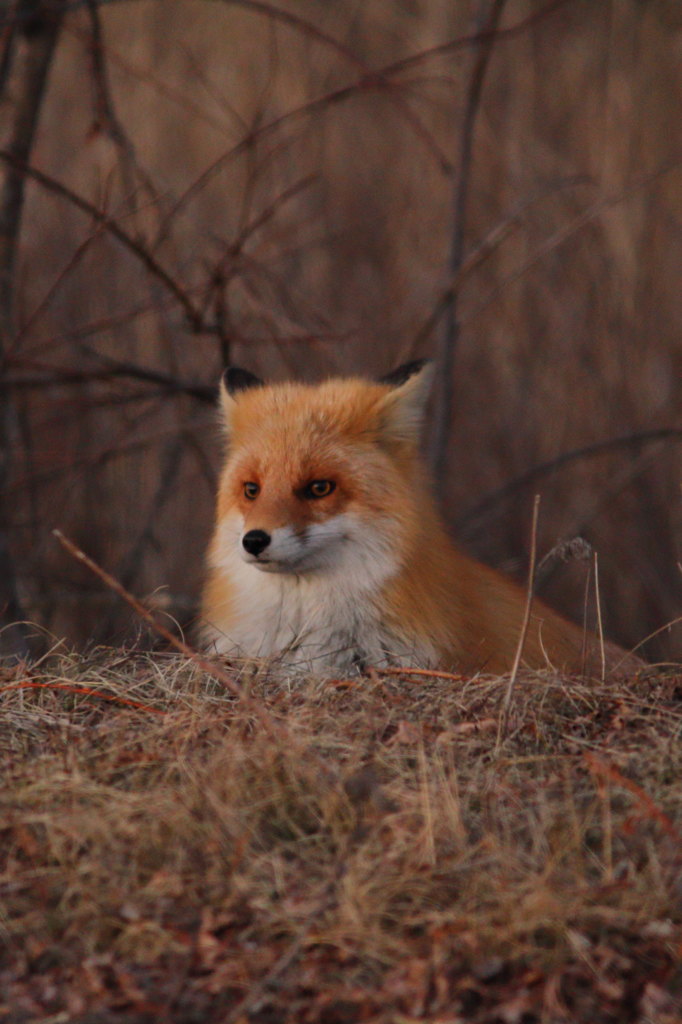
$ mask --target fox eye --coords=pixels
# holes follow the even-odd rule
[[[303,493],[305,498],[317,499],[326,497],[332,493],[336,486],[335,482],[330,480],[313,480],[305,487]]]
[[[245,482],[243,486],[243,492],[245,497],[250,500],[254,500],[258,494],[260,490],[260,488],[258,484],[254,482]]]

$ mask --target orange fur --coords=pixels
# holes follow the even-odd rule
[[[337,378],[317,385],[287,384],[264,386],[254,378],[234,384],[222,387],[221,398],[229,449],[219,484],[216,527],[209,553],[209,570],[203,599],[204,638],[221,652],[279,657],[287,662],[340,671],[359,664],[397,664],[461,670],[503,672],[511,668],[519,640],[526,600],[524,589],[460,551],[447,536],[431,495],[417,442],[432,369],[417,363],[384,382]],[[586,647],[589,667],[600,664],[594,639],[586,644],[583,631],[535,599],[522,660],[530,666],[585,671]],[[307,492],[311,481],[332,482],[332,493],[316,499]],[[610,665],[627,656],[616,646],[606,645]],[[254,555],[243,550],[250,540],[269,545]],[[244,484],[258,488],[256,497],[247,498]]]

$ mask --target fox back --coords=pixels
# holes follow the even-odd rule
[[[271,657],[318,671],[346,672],[356,667],[396,665],[463,670],[505,671],[511,667],[522,627],[526,597],[516,584],[457,549],[447,535],[433,501],[418,447],[433,365],[422,361],[406,365],[378,382],[359,379],[332,379],[316,385],[286,383],[268,386],[244,370],[228,369],[221,384],[221,405],[228,450],[219,484],[215,532],[210,545],[202,614],[204,642],[219,653],[250,657]],[[581,670],[585,655],[582,631],[536,600],[524,649],[524,660],[531,665]]]

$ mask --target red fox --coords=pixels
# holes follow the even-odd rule
[[[205,644],[220,653],[251,657],[266,657],[325,673],[392,665],[467,671],[505,672],[512,668],[527,601],[523,588],[457,549],[446,533],[430,492],[419,449],[419,438],[434,365],[424,360],[407,364],[377,382],[360,379],[331,379],[315,385],[290,383],[267,385],[245,370],[229,368],[219,389],[229,451],[219,483],[215,532],[210,545],[202,614]],[[524,648],[524,662],[530,666],[584,671],[584,632],[535,599]],[[628,656],[613,644],[606,647],[610,663]]]

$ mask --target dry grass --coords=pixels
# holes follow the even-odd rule
[[[681,1018],[682,893],[680,887],[682,812],[682,677],[677,673],[600,683],[521,673],[511,702],[509,734],[496,752],[497,719],[508,681],[381,674],[352,680],[286,679],[244,668],[240,682],[277,725],[282,740],[274,740],[241,701],[182,656],[99,650],[87,655],[58,655],[34,669],[5,670],[2,680],[2,917],[1,1020],[68,1022],[355,1022],[651,1022],[671,1024]]]

